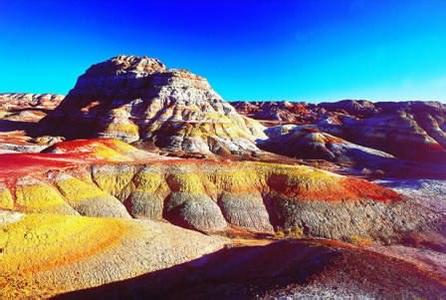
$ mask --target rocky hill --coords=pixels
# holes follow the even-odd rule
[[[399,239],[408,224],[431,227],[438,216],[426,212],[411,216],[404,214],[413,204],[403,200],[396,192],[362,180],[338,175],[306,166],[296,166],[251,162],[220,162],[201,160],[167,158],[141,151],[122,142],[104,139],[95,139],[64,142],[57,144],[40,154],[13,154],[0,156],[0,180],[3,184],[0,195],[0,208],[26,213],[52,213],[101,217],[137,218],[168,221],[180,226],[204,232],[229,232],[236,228],[273,235],[277,231],[298,231],[303,235],[346,239],[354,235],[370,236],[375,239]],[[396,218],[392,227],[385,225],[392,214],[403,220],[398,230]],[[372,227],[378,223],[382,224],[379,233]],[[346,224],[342,231],[336,226],[339,222]],[[357,218],[359,223],[353,222],[352,217]],[[367,211],[372,216],[366,217]]]
[[[43,109],[50,110],[56,108],[60,103],[64,97],[63,95],[53,94],[43,94],[21,93],[0,93],[0,109],[3,111],[14,111],[30,109]]]
[[[446,105],[438,102],[423,102],[419,101],[405,102],[379,102],[375,103],[364,100],[345,100],[337,102],[314,104],[283,102],[235,102],[231,103],[239,112],[247,116],[261,120],[267,125],[278,124],[314,125],[318,130],[346,140],[353,143],[383,151],[402,159],[422,161],[446,162]]]
[[[0,94],[0,153],[0,162],[0,298],[46,298],[54,296],[71,299],[88,298],[212,298],[333,297],[395,298],[395,291],[404,298],[436,298],[446,289],[446,206],[443,201],[446,189],[445,140],[445,105],[432,102],[373,103],[368,101],[346,101],[316,104],[277,102],[227,103],[217,94],[205,79],[188,71],[169,69],[157,59],[132,56],[118,56],[88,68],[65,98],[56,95]]]
[[[256,121],[240,115],[213,90],[206,79],[185,70],[169,69],[158,60],[146,57],[126,56],[118,56],[104,62],[94,65],[83,74],[58,108],[41,122],[43,132],[75,138],[84,137],[113,137],[129,142],[140,142],[156,146],[175,153],[204,154],[248,154],[259,151],[255,144],[256,139],[265,138],[262,125]]]
[[[8,296],[18,294],[24,297],[38,296],[45,297],[131,278],[177,265],[191,261],[235,242],[220,236],[261,238],[270,240],[326,238],[367,245],[383,243],[393,245],[408,243],[411,237],[418,235],[428,242],[422,247],[443,249],[446,243],[443,237],[445,221],[444,214],[411,197],[366,180],[343,176],[306,166],[265,163],[169,158],[139,150],[121,141],[109,139],[90,139],[69,141],[56,144],[41,153],[0,154],[0,246],[2,257],[0,281],[3,294]],[[289,263],[303,265],[310,272],[317,272],[320,261],[328,268],[342,267],[350,270],[344,276],[331,278],[341,281],[335,284],[343,286],[344,277],[354,281],[343,288],[347,289],[362,281],[356,275],[364,258],[375,257],[373,265],[383,267],[389,259],[386,255],[373,253],[378,250],[338,246],[316,241],[292,246],[287,251],[294,253],[300,249],[311,259],[307,266],[299,255]],[[265,250],[268,258],[273,260],[267,248],[234,250],[230,260],[245,261],[243,253],[253,253],[245,263],[262,271],[261,275],[268,285],[275,281],[266,274],[267,270],[291,277],[290,282],[297,284],[296,290],[302,288],[298,279],[307,272],[296,274],[280,267],[281,263],[266,265],[254,263]],[[229,260],[216,253],[193,267],[208,272],[209,263],[220,264]],[[410,283],[424,277],[435,290],[444,287],[427,270],[410,278]],[[225,284],[230,284],[236,270],[229,265],[225,272],[212,275]],[[156,284],[156,280],[141,278],[140,289],[149,295],[157,291],[151,284]],[[332,259],[331,253],[344,254],[358,262],[354,267]],[[163,277],[172,288],[182,280],[178,272],[172,279],[170,271]],[[389,260],[402,269],[413,270],[412,264]],[[397,275],[393,273],[384,277],[390,283]],[[429,289],[420,291],[417,285],[415,291],[421,295],[427,295]],[[399,287],[413,289],[409,283],[401,283]],[[199,293],[210,293],[207,287]],[[127,289],[118,288],[118,295]],[[249,272],[246,279],[254,280]],[[237,294],[238,288],[228,290]],[[375,294],[377,281],[373,281]],[[320,257],[316,249],[323,251]]]
[[[60,137],[54,137],[44,136],[34,139],[33,136],[37,128],[37,123],[60,104],[64,97],[63,95],[47,94],[15,93],[0,93],[0,153],[19,152],[38,152],[55,142],[60,141]]]

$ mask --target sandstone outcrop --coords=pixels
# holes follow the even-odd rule
[[[109,137],[116,138],[129,142],[140,142],[154,145],[170,152],[208,155],[213,153],[222,154],[248,154],[259,151],[255,143],[256,139],[264,137],[263,126],[256,121],[240,115],[213,90],[206,79],[185,70],[169,69],[158,60],[146,57],[126,56],[119,56],[92,66],[78,80],[76,84],[57,109],[41,122],[43,132],[77,138],[82,137]]]

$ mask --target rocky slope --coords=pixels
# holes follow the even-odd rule
[[[300,240],[237,246],[221,250],[197,260],[160,271],[120,282],[107,284],[100,287],[64,294],[60,299],[95,299],[103,297],[173,299],[183,298],[192,299],[283,299],[291,297],[297,299],[340,298],[344,299],[371,298],[402,298],[406,299],[417,298],[435,299],[444,293],[444,272],[432,266],[433,262],[440,264],[443,257],[437,253],[422,253],[413,248],[405,247],[394,248],[390,256],[388,250],[384,256],[380,247],[368,246],[355,246],[343,243],[324,240]]]
[[[419,101],[405,102],[379,102],[375,103],[363,100],[345,100],[341,102],[313,104],[282,102],[254,102],[250,103],[242,102],[233,102],[234,107],[241,113],[254,118],[275,123],[308,124],[315,125],[320,131],[325,132],[353,143],[383,151],[402,159],[435,162],[446,162],[446,105],[436,102],[423,102]]]
[[[261,148],[268,151],[292,157],[307,159],[323,159],[345,165],[360,165],[366,167],[374,167],[391,163],[396,164],[398,163],[394,156],[385,152],[355,144],[343,139],[322,131],[315,125],[293,125],[289,124],[276,126],[269,128],[265,131],[269,138],[258,143]]]
[[[126,279],[189,261],[222,248],[227,241],[219,237],[210,237],[164,223],[147,221],[143,222],[112,218],[90,218],[86,217],[49,214],[25,214],[13,212],[0,211],[0,245],[1,249],[0,264],[0,285],[1,297],[5,299],[17,298],[46,298],[64,292],[97,286],[109,282]]]
[[[263,128],[258,122],[240,115],[212,89],[206,79],[184,70],[169,69],[158,60],[146,57],[126,56],[119,56],[92,66],[78,80],[76,84],[58,108],[41,122],[43,132],[70,137],[113,137],[129,142],[139,141],[148,144],[153,144],[158,147],[179,154],[183,153],[208,155],[212,153],[223,154],[248,154],[259,151],[255,144],[255,140],[264,137]]]
[[[258,146],[264,150],[294,158],[308,160],[321,160],[336,164],[341,172],[366,176],[393,177],[446,178],[446,172],[446,105],[435,102],[379,102],[375,103],[363,100],[345,100],[339,102],[314,104],[283,102],[236,102],[232,103],[240,113],[257,119],[269,127],[265,132],[269,138],[258,141]]]
[[[52,147],[44,154],[14,154],[0,156],[1,178],[0,208],[26,213],[51,213],[92,216],[165,220],[180,226],[204,232],[224,232],[228,234],[235,230],[274,235],[283,233],[302,236],[331,238],[348,240],[355,236],[384,241],[398,241],[414,230],[438,232],[442,230],[444,216],[411,201],[390,190],[364,180],[347,177],[305,166],[252,162],[220,162],[216,161],[166,158],[144,153],[121,142],[111,140],[68,141]]]
[[[33,139],[32,134],[36,129],[36,124],[50,112],[58,106],[64,97],[63,95],[47,94],[13,93],[2,93],[0,96],[0,153],[19,152],[38,152],[52,144],[61,140],[59,137],[51,137],[45,136]]]
[[[386,151],[404,159],[439,162],[446,163],[446,106],[436,102],[407,102],[399,103],[385,102],[376,104],[365,102],[355,106],[353,102],[341,103],[337,106],[328,103],[320,105],[333,112],[345,111],[352,116],[341,117],[342,123],[338,125],[329,123],[321,126],[325,131],[336,133],[340,136],[355,141],[360,144]]]
[[[135,280],[142,294],[151,295],[159,290],[154,288],[152,278],[161,269],[167,286],[174,288],[177,283],[185,280],[173,265],[184,263],[186,270],[194,266],[209,276],[201,282],[218,278],[223,283],[218,287],[232,293],[246,292],[239,284],[253,280],[251,273],[242,273],[236,278],[230,263],[223,273],[213,273],[213,264],[221,264],[222,259],[218,253],[193,262],[199,256],[216,251],[231,241],[220,236],[236,237],[241,236],[267,237],[271,239],[322,238],[339,239],[365,246],[376,243],[393,244],[408,243],[412,237],[424,238],[423,249],[443,249],[446,245],[444,211],[402,195],[382,186],[360,179],[338,175],[306,166],[255,162],[244,162],[170,158],[139,150],[121,141],[109,139],[88,139],[58,143],[38,154],[0,154],[0,283],[2,295],[26,297],[45,297],[127,279],[131,280],[125,288],[118,288],[119,293],[131,291]],[[282,280],[275,281],[265,274],[269,270],[287,278],[286,282],[295,284],[293,293],[305,293],[322,283],[324,292],[351,280],[344,288],[357,287],[353,295],[363,294],[380,295],[375,282],[372,290],[366,288],[355,274],[363,267],[359,262],[372,257],[380,275],[389,262],[402,270],[415,270],[414,261],[421,264],[426,254],[414,258],[407,267],[386,257],[395,253],[377,255],[362,251],[319,243],[288,248],[289,253],[300,253],[307,259],[296,257],[290,263],[299,265],[304,269],[297,273],[281,268],[281,264],[259,264],[257,260],[273,259],[268,246],[246,251],[252,259],[246,260],[245,249],[231,251],[230,259],[261,271],[261,282],[255,281],[255,291],[263,293]],[[423,271],[398,285],[401,289],[408,288],[417,295],[429,295],[428,290],[436,293],[445,286],[429,271]],[[302,285],[300,277],[318,273],[321,261],[325,271],[314,278],[314,285]],[[340,278],[327,274],[340,267],[348,271]],[[332,254],[343,260],[357,261],[353,267],[332,259]],[[183,287],[183,291],[207,295],[207,288],[197,290]],[[397,277],[397,272],[386,275],[387,285]],[[420,289],[419,280],[428,280],[430,288]],[[278,286],[267,293],[279,293]],[[146,274],[139,280],[131,279]],[[227,284],[237,287],[230,289]]]
[[[46,95],[10,94],[0,96],[0,108],[5,112],[0,118],[0,152],[21,152],[0,154],[0,295],[7,298],[48,297],[67,292],[66,298],[93,297],[236,298],[301,296],[410,298],[414,297],[435,298],[446,290],[445,181],[428,179],[391,179],[371,181],[344,174],[386,177],[446,175],[444,155],[445,110],[439,103],[373,103],[366,101],[347,101],[317,104],[263,102],[235,103],[238,112],[215,92],[205,79],[184,70],[169,69],[158,60],[146,57],[118,56],[89,68],[66,97]],[[337,174],[308,165],[337,170]]]
[[[222,248],[228,241],[221,237],[211,237],[162,222],[145,220],[133,220],[123,203],[112,195],[100,189],[90,178],[91,165],[122,163],[130,164],[139,160],[147,162],[155,159],[165,161],[170,160],[137,149],[119,140],[76,140],[55,145],[42,153],[0,154],[0,178],[1,183],[0,202],[0,298],[45,298],[69,291],[98,286],[102,284],[133,277],[189,261]]]

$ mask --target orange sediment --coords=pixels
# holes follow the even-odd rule
[[[385,188],[379,185],[371,183],[365,180],[356,178],[347,177],[343,180],[342,184],[350,190],[355,196],[367,199],[371,199],[376,201],[385,202],[391,202],[403,200],[402,199],[401,195],[394,191],[390,189]]]
[[[137,149],[123,142],[107,139],[91,139],[89,140],[76,140],[58,143],[57,145],[50,147],[49,152],[43,153],[26,153],[0,154],[0,180],[8,182],[12,182],[21,177],[35,173],[51,170],[68,168],[87,163],[131,161],[127,154],[138,151]]]
[[[148,166],[153,170],[145,175],[144,180],[150,183],[154,180],[152,172],[159,173],[160,178],[156,180],[157,187],[161,187],[166,190],[184,191],[197,194],[207,194],[213,197],[221,192],[242,193],[267,193],[272,192],[297,201],[353,201],[363,199],[385,202],[401,201],[400,195],[393,191],[362,179],[342,176],[315,168],[301,165],[289,165],[274,163],[246,162],[236,162],[186,159],[168,159],[161,157],[155,157],[138,160],[127,154],[139,150],[125,143],[111,139],[93,139],[63,142],[55,145],[50,150],[57,153],[21,154],[6,154],[0,155],[0,179],[7,183],[11,190],[15,188],[17,178],[36,173],[42,174],[49,171],[60,169],[75,169],[81,165],[111,163],[130,163],[137,166],[133,172],[139,172],[137,165]],[[98,174],[97,180],[104,183],[107,187],[103,187],[107,193],[116,188],[111,186],[117,180],[112,178],[117,176],[133,178],[134,174],[123,174],[120,170],[118,174]]]
[[[126,235],[131,228],[124,220],[116,219],[102,219],[74,216],[30,214],[13,223],[1,226],[0,234],[6,242],[3,249],[2,263],[0,267],[2,273],[16,272],[18,271],[22,274],[40,272],[71,264],[102,253],[106,250],[119,244],[122,237]]]

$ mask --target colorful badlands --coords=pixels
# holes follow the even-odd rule
[[[211,87],[205,79],[188,71],[169,69],[158,60],[146,57],[118,56],[87,69],[67,96],[22,94],[0,94],[0,299],[57,297],[70,299],[89,298],[277,298],[290,297],[443,298],[446,291],[446,223],[445,106],[437,103],[404,102],[397,104],[360,101],[314,104],[268,102],[226,103]]]
[[[434,233],[441,229],[442,216],[413,203],[394,191],[361,179],[343,176],[306,166],[253,162],[238,162],[168,158],[146,153],[120,141],[105,139],[69,141],[54,145],[43,153],[33,154],[0,154],[2,170],[14,163],[14,171],[1,171],[0,214],[1,279],[2,295],[9,297],[45,297],[131,278],[184,263],[232,244],[241,237],[269,239],[268,244],[278,239],[313,238],[338,239],[355,243],[401,243],[410,235],[422,230]],[[335,247],[333,251],[345,251],[341,243]],[[324,249],[328,246],[315,242]]]

